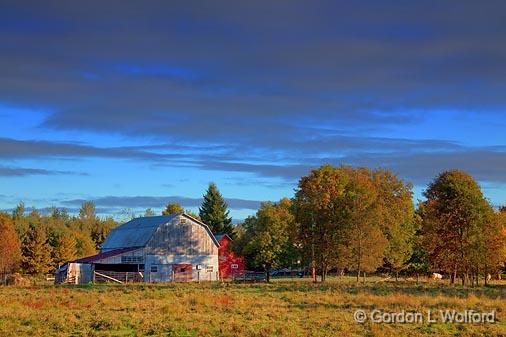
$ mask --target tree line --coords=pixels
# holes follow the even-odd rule
[[[330,271],[354,273],[358,279],[378,270],[389,272],[397,278],[400,272],[417,275],[435,272],[447,274],[453,284],[459,278],[463,284],[476,284],[481,276],[498,273],[506,267],[506,208],[495,211],[474,179],[466,173],[458,170],[445,171],[434,178],[423,194],[425,198],[415,206],[411,184],[404,181],[388,170],[325,165],[300,178],[294,197],[263,203],[256,213],[237,226],[233,226],[226,202],[215,184],[211,183],[206,191],[197,215],[175,203],[168,203],[161,214],[169,214],[185,212],[207,224],[214,233],[226,233],[234,239],[232,249],[245,257],[247,267],[264,270],[268,279],[272,269],[285,267],[309,271],[315,280],[325,281]],[[43,216],[34,209],[28,213],[21,202],[11,214],[0,213],[0,273],[16,269],[34,274],[51,272],[58,265],[78,258],[95,254],[109,233],[118,224],[113,218],[97,218],[94,204],[89,201],[83,204],[78,215],[70,217],[64,209],[53,208],[51,214]],[[156,215],[151,209],[146,209],[145,216]]]
[[[48,214],[43,214],[33,207],[28,213],[23,202],[19,203],[12,213],[0,212],[0,273],[6,274],[10,272],[17,271],[28,274],[45,274],[53,272],[58,266],[70,261],[96,254],[112,229],[119,223],[111,217],[101,218],[97,216],[95,204],[91,201],[87,201],[82,204],[78,215],[70,216],[64,208],[53,207]],[[221,232],[228,233],[233,236],[232,220],[227,209],[227,204],[215,184],[211,183],[205,193],[203,202],[199,210],[199,214],[195,214],[188,210],[184,210],[179,203],[168,203],[162,213],[164,215],[184,212],[207,223],[215,233]],[[124,210],[122,223],[135,217],[132,211]],[[147,209],[143,216],[156,216],[155,211]]]
[[[488,200],[483,196],[479,186],[471,176],[459,170],[444,171],[431,182],[424,193],[425,200],[421,201],[414,207],[412,185],[401,180],[389,170],[330,166],[326,165],[314,170],[308,175],[300,179],[295,194],[291,199],[285,198],[276,203],[264,203],[254,216],[249,217],[235,229],[237,237],[233,248],[245,257],[249,267],[265,269],[267,278],[271,269],[283,267],[308,269],[315,280],[325,281],[329,270],[354,273],[358,279],[378,270],[389,272],[397,278],[400,271],[416,275],[433,272],[448,274],[453,284],[460,277],[462,284],[477,284],[480,275],[494,274],[504,270],[506,261],[506,209],[495,211]]]

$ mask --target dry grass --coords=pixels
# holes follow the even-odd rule
[[[270,284],[141,284],[124,286],[120,285],[59,286],[41,285],[26,288],[14,287],[0,287],[0,336],[142,336],[146,335],[165,336],[411,336],[506,336],[506,284],[498,284],[488,287],[471,288],[451,287],[443,283],[382,282],[372,279],[367,283],[358,285],[350,278],[329,279],[326,285],[314,285],[307,280],[278,280]],[[360,324],[353,321],[353,313],[358,309],[371,310],[375,308],[390,311],[421,311],[445,309],[487,311],[496,310],[498,321],[492,324],[376,324],[368,322]]]

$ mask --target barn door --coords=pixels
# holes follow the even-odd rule
[[[174,264],[172,267],[173,274],[174,278],[174,281],[179,282],[188,282],[192,281],[192,265],[190,264]]]

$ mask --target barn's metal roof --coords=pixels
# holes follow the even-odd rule
[[[186,217],[202,225],[209,234],[216,246],[219,247],[220,245],[218,241],[212,233],[207,225],[201,221],[183,213],[170,214],[172,215],[155,216],[135,218],[128,222],[113,229],[102,245],[102,252],[113,250],[121,248],[144,247],[148,242],[158,227],[169,222],[179,215]]]
[[[102,251],[121,248],[134,247],[142,247],[146,245],[157,228],[161,225],[170,221],[180,214],[170,214],[172,215],[156,216],[136,218],[112,230],[102,246]]]

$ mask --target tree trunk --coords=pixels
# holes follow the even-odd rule
[[[364,272],[362,272],[363,276],[363,283],[365,283],[366,279],[366,273]]]
[[[395,281],[398,282],[398,277],[399,273],[397,270],[395,276]]]
[[[270,268],[271,270],[270,266],[268,266],[265,268],[266,276],[266,282],[269,283],[270,281]]]
[[[357,284],[359,282],[360,274],[360,268],[357,272],[356,280]]]
[[[419,274],[420,273],[416,272],[416,282],[418,285],[419,281]]]

